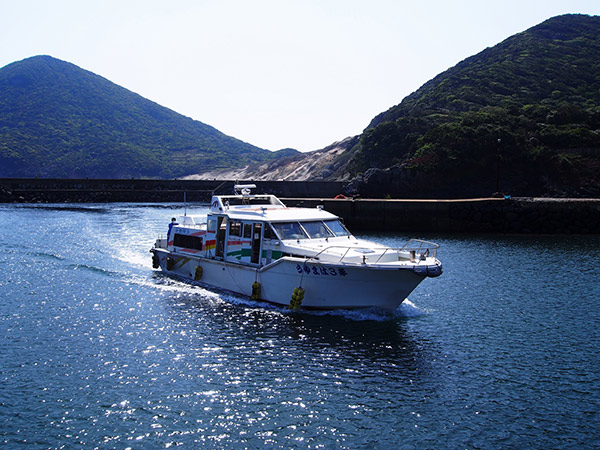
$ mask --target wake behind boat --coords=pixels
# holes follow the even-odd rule
[[[442,272],[442,265],[437,258],[437,244],[415,239],[408,241],[402,248],[391,248],[372,242],[355,238],[341,222],[339,218],[321,208],[288,208],[274,195],[251,195],[254,185],[235,185],[236,195],[214,195],[212,199],[210,210],[204,222],[185,215],[179,223],[171,223],[167,237],[157,239],[152,249],[154,268],[160,268],[166,273],[191,281],[235,292],[259,300],[293,308],[332,309],[380,308],[386,310],[395,310],[425,277],[438,277]]]

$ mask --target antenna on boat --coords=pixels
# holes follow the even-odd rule
[[[254,184],[236,184],[235,183],[234,188],[236,195],[240,195],[247,196],[251,194],[251,189],[256,189],[256,185]]]
[[[187,216],[187,206],[186,195],[186,191],[184,191],[184,217]]]

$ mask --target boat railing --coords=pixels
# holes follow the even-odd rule
[[[156,239],[154,246],[154,248],[161,249],[167,249],[167,239],[160,236]]]
[[[408,252],[410,256],[414,253],[415,257],[418,257],[423,259],[426,257],[432,257],[437,258],[437,250],[440,246],[438,244],[428,241],[417,239],[410,239],[399,251]]]
[[[382,262],[387,262],[403,260],[409,260],[414,263],[424,260],[429,257],[437,258],[437,251],[439,245],[432,242],[416,239],[411,239],[403,247],[364,247],[342,246],[330,246],[323,249],[307,260],[320,260],[324,255],[331,256],[339,256],[338,263],[349,262],[359,262],[363,264],[367,262],[376,264]],[[373,256],[377,259],[372,260]],[[350,251],[353,254],[349,255]]]

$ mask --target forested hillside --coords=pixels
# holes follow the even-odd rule
[[[396,106],[376,117],[362,134],[358,145],[343,155],[347,163],[334,176],[340,177],[344,172],[359,176],[356,186],[365,193],[373,192],[397,195],[485,195],[497,190],[522,195],[600,196],[600,16],[566,15],[550,19],[495,46],[465,60],[431,80]]]
[[[293,150],[270,153],[224,135],[211,127],[178,114],[149,101],[98,76],[52,57],[35,57],[0,68],[0,176],[109,177],[154,177],[171,178],[211,171],[210,177],[218,176],[217,168],[230,179],[238,173],[250,178],[354,180],[347,191],[365,196],[424,197],[486,196],[496,192],[517,195],[600,197],[600,16],[566,15],[555,17],[460,62],[427,83],[393,107],[374,118],[361,135],[316,153],[299,155]],[[269,164],[279,156],[297,156]]]
[[[172,178],[216,168],[234,168],[295,153],[295,151],[270,152],[225,135],[214,128],[176,113],[75,65],[47,56],[37,56],[0,68],[0,177],[40,176],[45,177],[85,177],[96,178],[149,177]]]

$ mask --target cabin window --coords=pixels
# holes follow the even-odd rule
[[[325,225],[322,221],[314,222],[302,222],[301,224],[304,229],[307,233],[312,239],[320,238],[324,238],[334,236]]]
[[[250,224],[244,224],[243,235],[244,238],[251,238],[252,234],[252,225]]]
[[[299,222],[284,222],[280,223],[273,223],[272,225],[279,236],[282,240],[293,239],[304,239],[308,237],[300,226]]]
[[[217,222],[216,218],[210,218],[209,220],[208,218],[207,231],[210,232],[215,232],[217,228]]]
[[[277,236],[270,225],[268,224],[266,224],[264,231],[264,238],[267,239],[278,239]]]
[[[202,237],[186,235],[182,234],[174,234],[174,246],[184,248],[198,250],[202,250],[203,243],[203,239]]]
[[[339,220],[329,220],[324,222],[325,224],[332,233],[336,236],[348,236],[349,232]]]
[[[236,220],[232,220],[230,223],[230,227],[229,234],[231,236],[241,237],[242,235],[242,224],[241,222]]]

